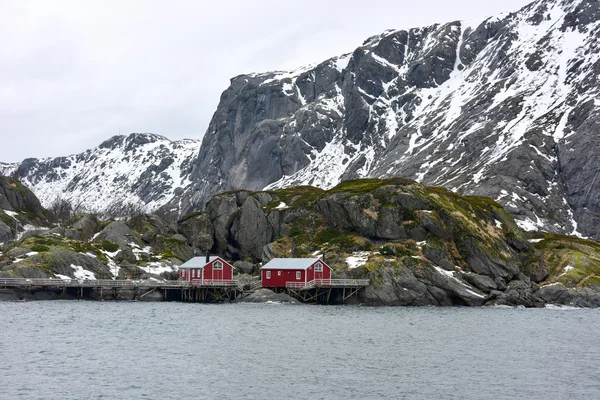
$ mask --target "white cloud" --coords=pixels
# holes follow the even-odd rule
[[[222,93],[228,87],[230,77],[249,72],[290,69],[353,50],[367,37],[389,28],[405,28],[455,20],[475,18],[518,8],[526,4],[528,0],[508,0],[498,3],[469,0],[420,0],[416,6],[414,1],[336,1],[312,0],[283,2],[271,0],[239,1],[235,0],[207,1],[82,1],[64,0],[50,1],[4,0],[0,6],[0,106],[1,134],[0,161],[18,161],[24,158],[66,155],[93,147],[117,132],[154,132],[174,139],[186,137],[201,139]]]

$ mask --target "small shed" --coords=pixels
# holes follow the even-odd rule
[[[263,287],[272,287],[285,288],[288,283],[308,283],[314,280],[326,280],[331,279],[331,268],[322,260],[318,258],[275,258],[270,261],[261,268],[261,282]]]
[[[195,257],[182,264],[179,268],[179,277],[181,280],[192,281],[198,281],[204,283],[209,283],[217,281],[229,281],[233,280],[233,266],[218,256],[207,256],[205,257]]]

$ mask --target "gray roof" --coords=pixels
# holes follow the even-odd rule
[[[261,267],[261,269],[299,269],[308,269],[311,265],[320,260],[319,258],[275,258],[268,262],[268,263]]]
[[[206,256],[200,256],[198,257],[194,257],[191,259],[187,261],[178,268],[182,269],[203,268],[204,266],[208,264],[206,261]],[[209,263],[221,258],[217,256],[210,256],[209,261]]]

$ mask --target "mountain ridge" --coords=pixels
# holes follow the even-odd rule
[[[509,14],[487,18],[480,24],[459,21],[408,30],[391,30],[370,38],[349,56],[333,57],[325,62],[291,71],[240,75],[232,79],[207,130],[193,174],[193,183],[183,201],[188,210],[201,208],[209,193],[220,190],[272,188],[306,184],[329,187],[347,178],[403,176],[425,183],[445,186],[464,194],[489,195],[506,205],[523,227],[595,236],[598,232],[598,184],[590,173],[577,174],[577,170],[597,171],[598,158],[587,154],[588,166],[571,157],[574,138],[586,154],[596,145],[592,132],[598,120],[598,96],[595,74],[600,68],[597,55],[600,10],[597,1],[540,1]],[[585,199],[584,188],[594,197]]]
[[[81,212],[95,212],[119,215],[133,208],[139,208],[145,211],[153,211],[172,199],[175,192],[189,184],[188,176],[200,144],[198,140],[184,139],[172,141],[161,135],[146,133],[133,133],[129,135],[116,135],[104,141],[96,147],[77,154],[62,157],[37,159],[29,158],[15,164],[0,164],[0,175],[14,176],[22,180],[25,185],[32,189],[46,208],[57,198],[67,200]]]
[[[197,142],[190,142],[189,150],[176,149],[148,157],[146,162],[122,167],[143,169],[147,174],[134,174],[133,183],[124,171],[120,180],[108,181],[97,166],[85,172],[100,177],[85,180],[85,189],[63,170],[64,158],[25,161],[14,168],[0,164],[0,173],[14,173],[40,197],[44,205],[63,190],[70,200],[85,196],[95,210],[118,212],[123,199],[144,204],[146,210],[158,209],[180,215],[203,209],[213,194],[228,190],[243,189],[256,190],[308,185],[330,188],[344,180],[368,177],[405,177],[427,185],[443,186],[460,194],[490,196],[504,206],[523,228],[600,238],[600,161],[599,157],[600,99],[598,80],[600,73],[600,3],[592,0],[538,0],[515,12],[477,20],[451,22],[406,30],[388,30],[369,38],[353,52],[293,70],[243,74],[232,78],[219,103],[196,155],[192,154]],[[110,203],[86,194],[98,192],[114,194]],[[181,152],[186,153],[165,167],[161,161]],[[165,168],[169,172],[156,182]]]

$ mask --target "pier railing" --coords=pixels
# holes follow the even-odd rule
[[[81,279],[60,279],[38,278],[0,278],[0,287],[75,287],[79,288],[83,287],[104,288],[177,288],[212,287],[235,287],[239,285],[239,281],[235,280],[195,280],[197,281],[173,280],[103,280]]]
[[[286,288],[293,289],[306,289],[311,288],[315,286],[315,280],[308,282],[286,282]]]
[[[101,288],[147,288],[184,289],[201,287],[204,288],[217,287],[221,288],[230,287],[240,287],[240,280],[194,280],[190,281],[184,280],[118,280],[105,279],[103,280],[81,279],[18,278],[0,278],[0,287],[55,287],[59,288],[68,287],[82,288],[80,287]],[[308,282],[286,282],[286,288],[293,289],[307,290],[315,287],[328,288],[357,288],[369,286],[369,279],[316,279]],[[254,290],[260,286],[260,281],[252,281]]]
[[[348,288],[365,287],[369,285],[370,281],[367,279],[317,279],[307,282],[286,282],[286,288],[293,289],[298,289],[307,290],[316,287],[337,288]]]

